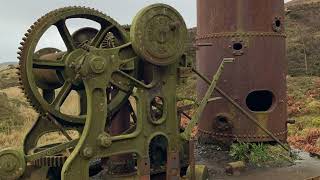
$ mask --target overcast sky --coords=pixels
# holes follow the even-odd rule
[[[1,38],[0,43],[0,63],[4,61],[17,61],[16,54],[19,43],[23,35],[31,24],[47,12],[60,7],[78,5],[92,7],[101,11],[112,17],[121,24],[131,24],[132,19],[141,8],[151,4],[160,2],[168,4],[174,7],[183,15],[188,27],[194,27],[196,24],[196,0],[0,0],[0,34]],[[49,37],[43,44],[48,44],[55,43],[55,39],[53,37]]]

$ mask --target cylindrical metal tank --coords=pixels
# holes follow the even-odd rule
[[[287,65],[285,53],[284,14],[284,0],[197,0],[198,14],[198,21],[196,42],[198,45],[197,56],[198,68],[204,75],[211,79],[213,75],[217,70],[223,58],[235,57],[235,63],[226,65],[218,84],[218,87],[226,93],[246,111],[253,115],[259,122],[281,140],[285,142],[287,135],[287,115],[286,92],[286,83]],[[199,123],[199,130],[201,138],[208,138],[212,140],[230,141],[237,140],[243,142],[253,142],[272,141],[274,140],[261,130],[232,104],[222,97],[221,99],[208,103]],[[203,97],[208,87],[206,83],[200,80],[197,85],[199,97]],[[214,93],[213,96],[220,96],[220,93]],[[201,46],[201,44],[206,44],[206,46]]]

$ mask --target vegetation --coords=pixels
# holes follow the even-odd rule
[[[12,146],[21,146],[24,136],[31,127],[33,123],[37,116],[34,110],[27,104],[25,100],[20,100],[19,97],[10,96],[5,93],[10,91],[10,94],[21,93],[20,89],[16,88],[10,88],[10,90],[0,90],[0,102],[1,100],[0,107],[0,148]]]
[[[296,156],[290,157],[288,152],[287,152],[280,146],[275,146],[266,144],[258,143],[236,143],[231,145],[231,148],[229,153],[232,158],[237,161],[244,161],[255,167],[269,167],[282,166],[288,164],[290,164],[295,160]]]
[[[311,1],[300,1],[302,0],[293,2],[292,6],[288,6],[287,8],[289,11],[286,17],[287,48],[288,68],[289,74],[293,76],[310,75],[320,75],[319,51],[318,48],[320,40],[320,30],[319,32],[320,23],[319,21],[320,15],[319,13],[320,3],[301,4],[301,2],[307,3]],[[297,3],[300,2],[300,4]]]

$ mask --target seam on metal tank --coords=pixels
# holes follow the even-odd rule
[[[258,136],[258,135],[241,134],[237,135],[238,134],[231,134],[221,133],[211,132],[200,129],[198,131],[201,133],[206,134],[212,136],[220,137],[224,137],[241,138],[258,138],[256,139],[265,138],[269,138],[269,135],[262,135]],[[280,136],[284,135],[289,131],[287,130],[284,131],[276,133],[272,133],[276,136]]]
[[[211,39],[227,37],[263,37],[267,36],[276,37],[281,37],[286,38],[286,34],[285,33],[267,32],[250,32],[242,33],[234,32],[236,33],[229,32],[231,33],[227,32],[229,33],[213,33],[209,34],[201,35],[196,36],[195,40]]]

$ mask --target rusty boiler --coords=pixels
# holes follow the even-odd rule
[[[216,72],[219,65],[224,58],[235,58],[235,62],[227,66],[224,70],[217,86],[223,91],[245,111],[251,114],[260,124],[271,132],[281,141],[285,141],[287,136],[287,115],[286,92],[286,80],[287,68],[285,44],[284,21],[284,2],[279,0],[197,0],[198,16],[198,23],[196,43],[198,47],[197,56],[198,68],[202,74],[209,78]],[[253,142],[258,142],[275,141],[273,139],[248,119],[240,109],[231,104],[227,99],[222,97],[221,99],[208,103],[199,123],[199,127],[200,137],[211,140],[228,141]],[[208,87],[206,83],[199,80],[197,86],[199,97],[203,97]],[[212,95],[216,97],[222,96],[217,92]]]

